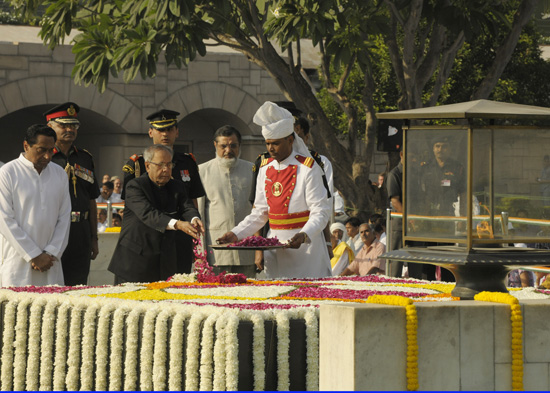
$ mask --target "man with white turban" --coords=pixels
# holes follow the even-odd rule
[[[344,240],[344,236],[346,236],[346,230],[345,225],[339,222],[335,222],[330,227],[331,239],[334,258],[331,258],[332,276],[339,276],[354,259],[354,252]]]
[[[326,277],[331,275],[331,267],[326,245],[322,232],[330,217],[331,207],[322,179],[323,173],[321,168],[315,163],[302,139],[294,133],[294,119],[289,111],[271,102],[265,102],[256,113],[253,120],[256,124],[262,126],[262,134],[266,142],[266,146],[271,157],[262,161],[258,176],[254,206],[250,215],[229,232],[217,240],[221,244],[235,242],[253,234],[262,228],[269,219],[270,231],[267,237],[277,237],[282,243],[287,242],[286,247],[265,252],[266,275],[270,278],[289,277],[287,278]]]

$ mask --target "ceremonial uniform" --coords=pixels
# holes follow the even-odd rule
[[[320,167],[323,171],[323,183],[328,192],[329,192],[328,197],[330,198],[333,194],[333,173],[332,166],[329,160],[325,157],[310,149],[309,151],[312,157],[315,161]],[[255,199],[257,179],[260,167],[263,160],[270,159],[270,154],[266,151],[258,155],[256,159],[252,168],[253,175],[252,180],[252,186],[249,198],[249,200],[253,205]]]
[[[258,175],[254,207],[250,215],[231,231],[240,239],[250,236],[262,227],[269,220],[270,226],[269,237],[277,237],[283,244],[299,232],[305,233],[310,241],[303,244],[297,249],[278,249],[266,251],[264,255],[267,276],[271,278],[280,277],[298,278],[331,276],[331,265],[322,231],[329,219],[331,206],[327,197],[327,190],[322,182],[323,171],[311,157],[302,156],[293,151],[290,156],[280,162],[270,158],[262,161]]]
[[[52,161],[64,168],[68,178],[71,203],[71,224],[68,244],[62,257],[63,272],[66,285],[86,285],[90,267],[92,242],[92,236],[89,219],[90,200],[95,200],[100,194],[96,177],[94,163],[92,155],[84,149],[80,149],[73,145],[67,157],[55,148]]]

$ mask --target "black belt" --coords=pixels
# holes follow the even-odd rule
[[[88,220],[89,215],[89,211],[83,212],[76,211],[72,211],[71,214],[71,221],[72,223],[77,222],[79,222]]]

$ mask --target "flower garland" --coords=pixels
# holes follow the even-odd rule
[[[406,373],[408,390],[418,390],[419,386],[418,381],[418,348],[417,337],[418,321],[416,308],[411,299],[399,296],[383,295],[375,295],[368,298],[368,303],[384,304],[405,307],[406,311],[406,323],[407,345],[407,368]]]
[[[214,345],[214,367],[213,390],[219,391],[226,390],[225,377],[226,366],[225,347],[226,323],[226,318],[224,313],[216,321],[215,327],[216,329],[216,339]]]
[[[289,316],[285,313],[277,313],[276,318],[277,348],[278,383],[277,388],[278,391],[288,391],[290,387],[290,378],[289,380],[290,372],[289,367],[290,325]]]
[[[125,307],[120,307],[116,309],[112,318],[112,333],[110,346],[111,350],[109,365],[109,391],[119,391],[122,387],[122,354],[124,331],[124,320],[129,310]]]
[[[203,319],[202,313],[197,313],[192,316],[188,326],[186,355],[185,378],[185,390],[190,391],[197,391],[199,386],[198,369],[198,358],[195,354],[199,353],[200,347],[199,348],[200,325]]]
[[[28,309],[32,299],[27,298],[18,303],[17,314],[17,319],[15,327],[16,333],[16,338],[13,344],[15,348],[14,361],[13,367],[14,375],[13,386],[14,390],[20,391],[25,389],[26,365],[27,339]]]
[[[70,316],[71,314],[69,330],[69,346],[67,360],[68,371],[66,377],[66,384],[67,390],[76,391],[79,387],[79,370],[80,360],[81,338],[82,304],[76,304],[71,307]]]
[[[41,334],[41,346],[40,369],[40,388],[44,390],[52,390],[53,364],[54,335],[56,318],[55,320],[55,311],[58,306],[59,302],[55,299],[49,299],[44,310]]]
[[[64,301],[58,309],[57,316],[56,326],[55,357],[54,366],[53,387],[54,390],[65,390],[66,362],[68,326],[68,315],[71,305],[69,301]]]
[[[137,370],[138,348],[138,332],[140,315],[141,315],[143,311],[141,307],[132,310],[126,319],[127,336],[126,343],[126,350],[124,364],[124,391],[132,391],[136,390],[138,377]]]
[[[253,346],[252,350],[253,354],[253,364],[254,386],[254,391],[263,391],[265,388],[266,371],[265,370],[265,328],[264,319],[259,312],[252,312],[249,316],[249,318],[253,324]]]
[[[169,384],[168,389],[171,391],[180,391],[182,388],[182,374],[183,368],[182,355],[181,357],[184,337],[184,327],[185,319],[189,317],[189,312],[177,312],[172,322],[172,327],[170,337],[170,349]]]
[[[512,362],[512,390],[523,390],[523,321],[521,309],[518,299],[507,293],[489,292],[480,292],[474,296],[474,300],[492,302],[502,303],[510,305],[511,315],[511,340]]]
[[[203,391],[212,390],[212,376],[213,370],[212,366],[214,339],[214,325],[218,316],[217,314],[210,314],[203,324],[202,333],[199,376],[200,374],[200,390]]]
[[[30,309],[29,326],[28,353],[28,357],[26,369],[26,390],[36,391],[39,387],[39,375],[35,370],[39,370],[40,358],[40,337],[42,322],[43,309],[46,304],[46,299],[40,298],[33,302]]]
[[[142,335],[142,344],[140,354],[140,390],[145,391],[149,391],[153,389],[152,373],[153,371],[153,356],[150,355],[154,353],[155,329],[155,321],[160,311],[160,307],[155,307],[150,309],[145,312]]]
[[[306,329],[307,368],[306,381],[306,390],[311,391],[318,391],[319,389],[319,344],[319,319],[316,310],[309,310],[305,309],[300,312],[301,319],[302,317],[305,321]]]
[[[239,318],[233,313],[228,313],[225,330],[225,345],[226,359],[225,380],[226,390],[231,391],[238,391],[239,369],[239,365],[238,354],[239,346],[237,332],[238,332]]]
[[[99,311],[98,317],[97,330],[96,362],[95,383],[95,390],[107,390],[107,376],[108,354],[109,331],[112,313],[116,307],[114,302],[102,306]]]
[[[81,386],[81,390],[85,391],[89,391],[93,389],[93,359],[95,339],[96,323],[96,318],[99,307],[97,304],[93,304],[87,308],[84,315],[84,324],[83,329],[81,371],[80,376]]]
[[[166,309],[159,313],[156,319],[155,326],[155,336],[153,356],[153,389],[157,391],[166,389],[166,379],[167,374],[166,371],[167,357],[168,327],[168,320],[172,314],[171,309]]]
[[[4,319],[3,324],[4,324],[2,353],[1,376],[1,390],[13,390],[13,376],[14,348],[13,344],[15,337],[15,330],[17,305],[18,301],[11,301],[5,306]]]

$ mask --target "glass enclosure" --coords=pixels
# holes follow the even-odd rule
[[[442,126],[438,127],[422,126],[405,129],[404,201],[405,211],[404,239],[445,244],[456,244],[472,247],[510,246],[523,247],[535,247],[536,243],[540,243],[536,248],[550,248],[550,158],[545,147],[550,145],[550,129],[495,126],[475,128]]]

